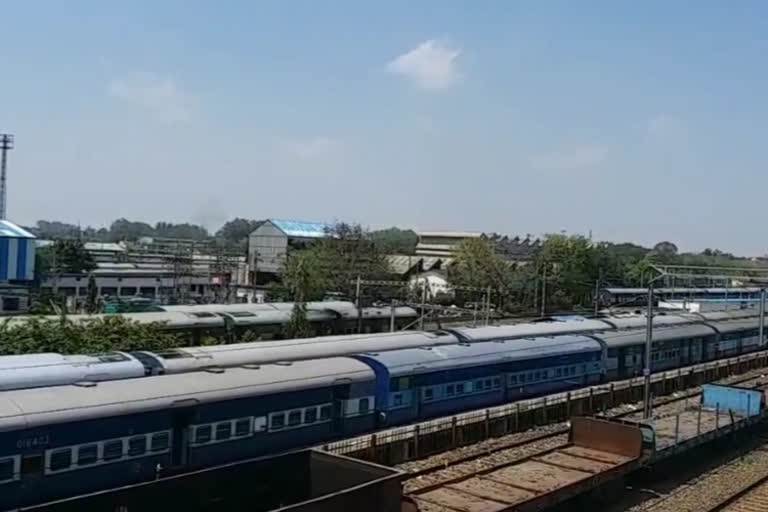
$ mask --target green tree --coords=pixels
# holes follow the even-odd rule
[[[524,290],[524,283],[520,278],[521,274],[517,269],[514,263],[506,261],[495,249],[488,240],[480,238],[463,240],[458,246],[454,260],[448,268],[447,277],[451,287],[465,287],[483,290],[490,288],[496,299],[491,298],[501,307],[508,306],[510,301],[519,300]],[[479,295],[476,291],[464,292],[459,289],[456,294],[460,302],[464,299],[475,298]]]
[[[307,318],[306,302],[311,293],[316,292],[322,288],[322,272],[318,265],[316,255],[311,251],[300,251],[291,256],[289,266],[284,277],[291,291],[294,304],[291,317],[284,330],[287,338],[303,338],[311,335],[311,326]]]
[[[545,237],[542,247],[536,259],[536,265],[542,277],[546,270],[548,295],[547,302],[552,306],[559,308],[570,308],[576,305],[587,306],[593,302],[595,282],[598,276],[598,270],[595,264],[597,260],[594,247],[591,241],[580,235],[569,236],[561,234],[550,234]]]
[[[57,352],[67,354],[87,354],[119,350],[124,351],[149,350],[153,351],[171,348],[181,345],[181,339],[175,334],[163,331],[160,323],[142,324],[119,315],[110,315],[73,322],[69,317],[62,315],[57,318],[43,317],[34,317],[22,322],[7,320],[0,323],[0,355]]]
[[[98,289],[95,278],[94,273],[90,273],[87,285],[87,292],[86,309],[88,313],[97,313],[99,308],[98,299]]]
[[[36,253],[36,270],[41,276],[52,273],[74,273],[87,272],[96,268],[96,264],[91,254],[86,250],[83,242],[77,239],[56,240],[53,244],[39,249]]]
[[[248,238],[251,232],[261,225],[263,221],[251,220],[238,217],[227,222],[216,232],[216,236],[227,240],[231,242],[238,242]]]
[[[153,236],[155,233],[153,227],[146,223],[142,222],[136,222],[130,221],[124,218],[121,218],[114,221],[111,225],[109,231],[111,240],[118,241],[124,240],[135,241],[142,237],[149,236]]]
[[[416,246],[418,242],[418,236],[413,230],[402,230],[396,227],[371,232],[371,238],[379,247],[383,252],[388,253],[410,255],[414,254]]]

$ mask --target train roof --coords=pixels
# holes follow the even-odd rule
[[[712,321],[707,322],[707,324],[716,330],[721,333],[727,333],[757,329],[759,326],[759,317],[753,318],[745,318],[734,320],[712,322]]]
[[[386,367],[392,376],[408,375],[473,366],[504,363],[508,362],[579,353],[599,352],[602,348],[598,341],[588,336],[560,336],[555,338],[541,339],[526,339],[479,343],[453,345],[416,349],[410,349],[374,354],[364,354],[356,357],[361,359],[374,361]]]
[[[612,328],[609,324],[601,320],[591,319],[576,319],[564,321],[550,321],[523,323],[508,325],[497,325],[472,328],[468,327],[455,328],[450,330],[473,342],[503,339],[514,339],[531,338],[539,336],[549,336],[599,331]]]
[[[619,315],[602,318],[612,326],[618,329],[622,329],[645,328],[647,324],[647,316],[644,314],[633,314],[629,315]],[[697,322],[701,322],[701,318],[694,315],[684,313],[680,314],[654,314],[653,319],[653,326],[683,325]]]
[[[653,342],[673,340],[683,338],[707,336],[715,334],[715,330],[710,326],[703,324],[689,324],[691,325],[661,327],[653,330]],[[646,329],[631,329],[629,330],[607,332],[595,334],[595,337],[603,340],[606,344],[608,348],[615,348],[633,345],[640,345],[645,343],[646,339]]]
[[[321,386],[329,386],[339,382],[356,382],[373,380],[373,371],[365,364],[350,358],[330,358],[330,359],[233,369],[215,373],[203,372],[104,382],[87,386],[74,385],[10,391],[0,394],[0,431],[31,428],[52,423],[71,422],[152,411],[248,397],[294,391]]]
[[[119,352],[85,355],[37,354],[23,356],[7,356],[0,358],[0,391],[71,384],[75,382],[88,380],[99,381],[141,377],[145,376],[145,369],[142,363],[132,356]]]
[[[288,361],[318,359],[363,353],[405,349],[419,347],[455,344],[459,341],[453,334],[442,331],[429,332],[419,331],[402,331],[398,332],[319,337],[300,339],[181,348],[172,349],[151,354],[161,359],[167,373],[189,371],[212,366],[229,367],[247,364],[264,364],[280,361]]]
[[[759,312],[753,309],[737,309],[739,310],[723,311],[719,311],[699,312],[697,315],[707,320],[727,320],[745,318],[759,318]]]

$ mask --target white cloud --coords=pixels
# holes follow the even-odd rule
[[[438,90],[448,88],[455,84],[459,77],[457,62],[460,53],[458,49],[452,48],[435,40],[427,40],[408,52],[397,57],[387,64],[387,71],[394,74],[405,76],[418,86],[428,90]]]
[[[285,142],[282,149],[284,154],[290,157],[303,160],[313,160],[325,158],[330,156],[336,152],[339,146],[339,140],[327,137],[319,136],[306,140]]]
[[[147,110],[164,122],[172,123],[190,120],[191,114],[188,95],[170,78],[163,77],[150,73],[134,73],[123,77],[113,79],[109,88],[109,93],[114,97]]]
[[[607,156],[608,152],[604,146],[583,146],[546,153],[534,156],[530,158],[531,165],[536,168],[542,170],[575,170],[592,167],[604,161]]]
[[[683,135],[686,129],[686,124],[684,120],[674,116],[666,114],[660,114],[648,120],[646,128],[648,135],[661,139],[667,139]]]

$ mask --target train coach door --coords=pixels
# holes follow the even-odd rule
[[[333,408],[332,429],[334,435],[344,433],[344,419],[347,413],[346,406],[350,396],[350,383],[342,380],[336,380],[332,389]]]
[[[190,427],[193,417],[193,411],[189,408],[174,410],[172,413],[172,438],[171,467],[187,466],[188,462],[188,455],[190,431]]]

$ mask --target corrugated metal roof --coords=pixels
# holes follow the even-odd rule
[[[287,236],[301,238],[319,238],[327,236],[327,230],[333,227],[329,224],[320,222],[310,222],[293,220],[277,219],[270,219],[269,221],[285,233]]]
[[[7,220],[0,220],[0,237],[13,238],[23,238],[32,239],[36,238],[33,234],[17,225]]]
[[[427,373],[441,370],[500,363],[577,353],[601,351],[601,346],[595,339],[585,336],[563,336],[547,340],[535,339],[524,339],[493,342],[438,346],[427,348],[408,349],[386,352],[376,355],[363,355],[358,357],[364,360],[369,359],[379,362],[386,367],[392,376]]]

